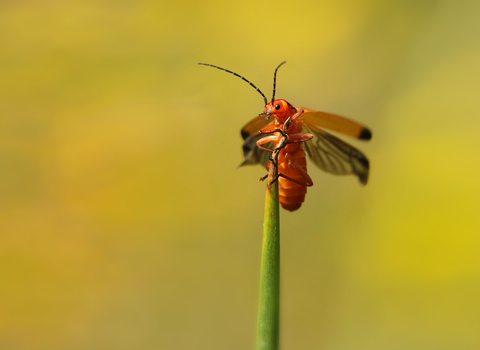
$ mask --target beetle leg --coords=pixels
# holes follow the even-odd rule
[[[296,114],[292,117],[290,121],[287,122],[289,123],[294,120],[301,116],[304,112],[304,111],[305,110],[301,109],[299,110],[298,110]]]
[[[289,180],[295,182],[304,186],[312,186],[313,182],[311,178],[303,167],[299,165],[293,160],[291,158],[289,153],[288,152],[285,156],[285,160],[290,168],[292,168],[296,170],[298,174],[300,174],[304,181],[297,180],[295,181],[289,178],[286,178]]]
[[[277,181],[279,177],[282,177],[288,180],[303,186],[309,187],[313,185],[313,182],[308,175],[307,173],[309,180],[308,182],[304,182],[299,180],[294,179],[282,173],[278,173],[276,177],[270,183],[270,185]],[[262,181],[267,177],[265,177],[260,180]]]
[[[294,162],[290,162],[289,165],[290,166],[294,168],[302,177],[304,181],[305,182],[295,181],[291,180],[293,179],[286,178],[289,179],[291,181],[301,184],[301,185],[309,187],[309,186],[313,186],[313,182],[311,178],[308,174],[304,168]]]
[[[285,130],[278,128],[276,125],[272,124],[270,125],[268,125],[263,128],[259,130],[259,133],[265,134],[277,132],[281,133],[283,137],[288,137],[288,136],[285,131]]]
[[[313,137],[314,136],[308,133],[298,133],[289,136],[287,142],[286,140],[285,144],[300,142],[305,142],[311,140]]]
[[[265,151],[271,152],[272,154],[273,150],[267,148],[262,146],[263,144],[274,141],[277,139],[277,136],[273,135],[271,136],[267,136],[261,139],[256,142],[257,147]]]
[[[278,132],[279,130],[278,126],[274,124],[270,124],[260,129],[259,132],[264,134]]]

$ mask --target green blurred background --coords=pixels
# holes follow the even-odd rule
[[[480,116],[480,2],[374,0],[352,1],[178,1],[1,1],[0,7],[0,349],[250,349],[254,348],[265,185],[257,181],[266,172],[260,167],[237,168],[242,159],[239,128],[263,110],[263,100],[251,87],[233,76],[195,63],[208,62],[243,74],[270,96],[274,68],[284,59],[289,63],[279,70],[277,96],[299,106],[342,114],[370,126],[374,134],[371,143],[352,142],[367,154],[372,165],[369,184],[362,188],[354,177],[335,177],[309,166],[315,184],[299,212],[282,212],[281,349],[478,349],[480,345]]]

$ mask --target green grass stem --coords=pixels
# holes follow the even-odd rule
[[[276,181],[267,187],[263,235],[261,266],[260,287],[256,350],[277,350],[279,342],[279,300],[280,290],[279,286],[280,282],[280,223],[279,210],[278,181]],[[275,174],[277,169],[271,169]],[[271,181],[271,172],[268,181]]]

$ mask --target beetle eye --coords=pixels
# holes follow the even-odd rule
[[[282,107],[278,104],[276,104],[275,107],[276,110],[278,110]]]

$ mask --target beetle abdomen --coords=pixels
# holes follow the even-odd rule
[[[299,209],[304,201],[307,190],[307,187],[291,181],[280,176],[278,180],[279,186],[279,198],[281,206],[285,209],[291,211]],[[278,165],[278,172],[298,181],[303,182],[305,181],[302,176],[297,170],[289,166],[288,162],[294,162],[306,171],[306,162],[305,153],[302,146],[299,147],[293,153],[289,153],[289,161],[285,159],[285,153],[283,149],[281,150]]]

